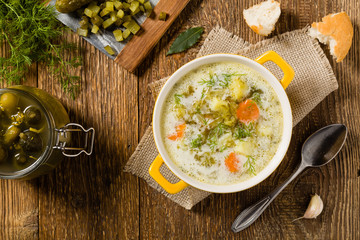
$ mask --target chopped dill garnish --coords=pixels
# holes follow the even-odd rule
[[[201,101],[205,96],[206,89],[204,87],[201,94],[201,99],[200,97]]]
[[[198,114],[202,113],[201,112],[201,108],[200,105],[197,105],[195,109],[195,113]]]
[[[175,102],[175,104],[180,104],[181,102],[181,97],[183,97],[183,95],[179,94],[174,94]]]
[[[219,123],[215,128],[211,129],[211,130],[208,136],[208,145],[213,152],[218,144],[218,140],[220,136],[224,133],[226,127],[227,126],[222,123]]]
[[[224,88],[227,88],[229,85],[231,81],[232,76],[235,76],[232,74],[222,74],[223,78],[223,80],[220,80],[219,78],[219,85]]]
[[[239,74],[235,72],[236,73],[223,73],[222,75],[224,79],[225,80],[221,80],[219,84],[221,87],[225,88],[229,87],[230,81],[231,83],[231,78],[234,76],[242,76],[247,74]]]
[[[262,102],[261,97],[261,93],[259,92],[254,92],[252,95],[251,99],[259,105],[261,106]]]
[[[256,175],[255,164],[255,158],[254,158],[251,156],[247,156],[248,158],[246,162],[245,162],[243,166],[248,169],[247,170],[247,171],[249,174]]]
[[[229,87],[229,85],[233,76],[241,76],[246,74],[230,73],[224,73],[220,75],[222,76],[221,78],[215,73],[216,74],[209,73],[209,80],[201,79],[203,80],[199,81],[200,84],[205,85],[205,83],[207,87],[213,87],[218,83],[219,86],[223,88],[225,88]]]
[[[248,125],[243,124],[245,123],[240,123],[236,128],[234,133],[234,137],[237,139],[240,139],[252,136],[254,129],[253,123],[249,123]]]
[[[250,93],[250,99],[251,99],[259,105],[261,106],[262,103],[261,96],[263,93],[263,91],[262,90],[255,87],[252,87]]]
[[[222,152],[228,148],[227,146],[222,146],[224,147],[221,147],[219,151]]]
[[[262,103],[261,102],[261,96],[259,95],[262,95],[258,92],[255,92],[252,97],[252,100],[256,102],[258,104]]]
[[[213,129],[213,133],[217,135],[219,137],[223,134],[226,127],[227,126],[222,123],[220,123]]]
[[[0,80],[5,81],[9,84],[20,84],[30,67],[34,63],[44,63],[53,77],[58,80],[63,90],[74,98],[77,94],[80,88],[81,78],[72,73],[82,64],[81,57],[74,57],[68,60],[63,57],[64,52],[73,52],[78,49],[76,45],[68,43],[63,39],[59,44],[58,40],[64,33],[65,28],[62,25],[56,18],[55,8],[52,6],[47,6],[45,2],[34,0],[18,1],[20,0],[0,0],[0,45],[7,44],[9,48],[7,54],[2,54],[7,57],[0,57]]]
[[[224,73],[221,75],[225,78],[229,78],[235,75],[234,73],[230,74],[231,73]]]
[[[218,139],[215,134],[213,135],[212,136],[208,138],[208,144],[211,150],[214,151],[218,143]]]
[[[203,121],[204,125],[207,125],[209,120],[208,121],[205,117]]]
[[[209,74],[209,80],[202,79],[202,80],[198,82],[202,85],[206,84],[208,87],[212,87],[215,86],[216,82],[215,77],[218,79],[217,75],[215,73],[214,75],[210,73]]]
[[[197,138],[193,139],[190,144],[191,146],[191,148],[197,148],[201,147],[201,146],[203,143],[202,135],[200,133]]]

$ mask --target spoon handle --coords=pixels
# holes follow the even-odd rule
[[[251,225],[263,212],[270,204],[283,189],[293,180],[307,167],[306,165],[302,163],[298,167],[296,171],[282,184],[265,197],[259,201],[242,211],[235,220],[232,226],[232,230],[233,232],[237,232],[241,231]]]

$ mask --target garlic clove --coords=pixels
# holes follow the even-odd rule
[[[305,213],[303,217],[298,218],[292,221],[295,221],[304,218],[309,219],[316,218],[322,212],[323,208],[323,202],[319,195],[315,194],[316,195],[312,196],[311,200]]]
[[[311,218],[315,218],[322,212],[323,208],[323,202],[319,195],[315,194],[311,199],[311,200],[307,209],[303,217],[306,218],[310,219]]]

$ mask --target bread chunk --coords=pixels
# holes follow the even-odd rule
[[[345,12],[341,12],[328,15],[322,18],[322,22],[313,22],[309,31],[309,35],[314,38],[316,38],[322,43],[329,45],[331,55],[332,55],[336,58],[336,62],[340,62],[344,59],[348,52],[350,48],[352,43],[353,33],[353,27],[349,16]]]
[[[275,25],[278,20],[281,13],[280,4],[279,2],[273,0],[269,0],[253,6],[243,11],[243,15],[248,26],[256,33],[263,36],[267,36],[275,29]]]

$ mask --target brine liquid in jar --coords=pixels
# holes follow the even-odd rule
[[[19,171],[28,167],[40,158],[44,154],[49,141],[49,122],[44,113],[44,109],[36,99],[29,94],[8,89],[5,91],[0,92],[0,173],[9,173]]]

